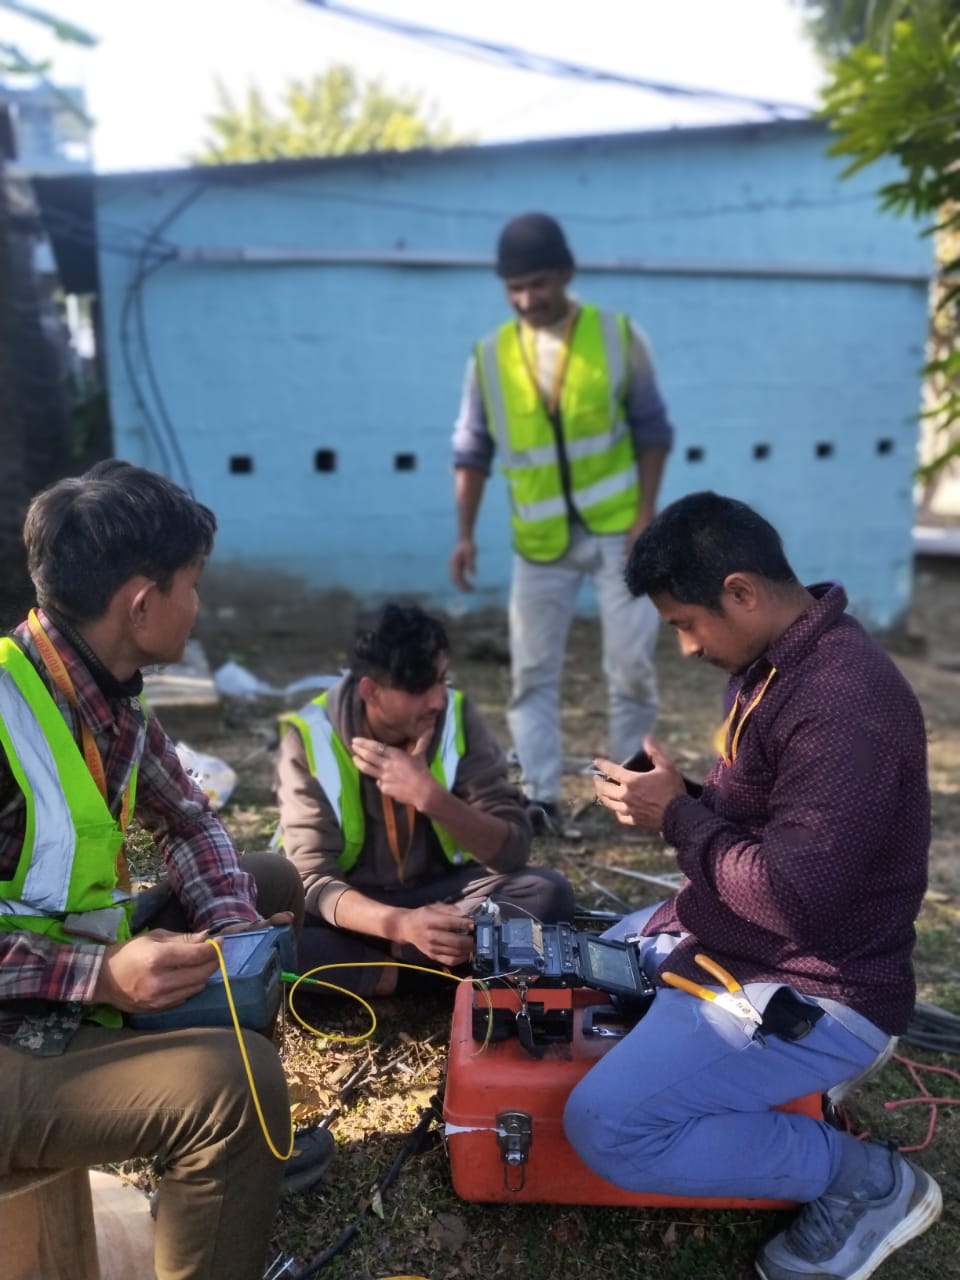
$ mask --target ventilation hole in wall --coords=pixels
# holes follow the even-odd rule
[[[416,469],[416,455],[412,453],[397,453],[394,458],[394,469],[397,471],[412,471]]]
[[[815,444],[815,456],[819,459],[825,459],[833,456],[834,448],[834,443],[822,441]]]
[[[889,438],[882,438],[877,440],[876,445],[876,453],[879,455],[886,455],[894,452],[894,441]]]
[[[314,469],[318,472],[334,472],[336,469],[336,451],[328,449],[320,449],[315,452],[314,459]]]
[[[704,459],[705,450],[699,446],[692,446],[687,448],[686,453],[686,460],[691,463],[700,462]]]
[[[232,455],[229,459],[229,474],[249,474],[253,472],[254,468],[253,460],[250,455]]]
[[[758,443],[753,446],[753,458],[756,460],[764,460],[770,458],[771,449],[770,445],[766,443]]]

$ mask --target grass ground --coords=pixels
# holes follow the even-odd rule
[[[327,1247],[364,1211],[357,1235],[318,1274],[331,1280],[378,1280],[393,1275],[445,1280],[523,1276],[527,1280],[736,1280],[753,1274],[752,1259],[759,1243],[786,1219],[780,1214],[467,1203],[454,1194],[444,1147],[435,1133],[426,1150],[408,1160],[390,1190],[378,1197],[375,1190],[443,1078],[452,1002],[452,993],[379,1003],[377,1031],[359,1046],[313,1036],[294,1025],[285,1032],[285,1060],[301,1119],[326,1117],[339,1145],[336,1167],[323,1185],[285,1202],[278,1219],[274,1248],[301,1268]],[[590,779],[578,770],[603,746],[604,709],[595,623],[579,621],[572,638],[564,691],[564,739],[570,755],[565,797],[585,830],[580,844],[538,840],[534,859],[563,869],[584,906],[621,911],[656,900],[664,890],[627,872],[653,876],[674,870],[673,859],[656,838],[631,836],[590,804]],[[960,676],[915,656],[900,660],[922,700],[929,724],[935,832],[931,892],[920,919],[917,959],[921,999],[960,1014],[960,910]],[[169,712],[163,717],[174,736],[227,759],[239,772],[239,786],[223,817],[243,848],[262,848],[277,819],[270,787],[272,756],[268,746],[278,704],[225,705],[216,712]],[[338,670],[345,659],[345,629],[328,615],[291,624],[261,619],[256,633],[231,621],[210,628],[204,638],[214,665],[231,656],[268,680],[282,683],[311,672]],[[930,1280],[956,1275],[960,1242],[960,1116],[957,1107],[940,1107],[933,1143],[916,1158],[942,1183],[946,1206],[941,1225],[893,1257],[881,1275]],[[668,751],[694,776],[710,762],[722,679],[714,670],[681,662],[665,636],[660,659],[664,711],[658,731]],[[506,639],[500,619],[458,625],[454,630],[453,674],[456,684],[468,690],[506,744],[503,710],[507,692]],[[849,1103],[853,1123],[877,1137],[909,1146],[924,1141],[930,1108],[921,1104],[888,1111],[884,1105],[919,1092],[901,1065],[893,1063]],[[334,1000],[304,1003],[303,1012],[330,1035],[358,1035],[367,1024],[360,1006]],[[960,1059],[903,1046],[905,1055],[929,1065],[960,1068]],[[929,1076],[932,1093],[960,1095],[960,1082]]]

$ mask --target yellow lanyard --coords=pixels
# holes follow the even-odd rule
[[[549,397],[543,397],[545,405],[551,417],[555,416],[559,408],[560,399],[570,357],[570,344],[574,327],[579,313],[578,308],[571,306],[563,335],[561,353],[554,372],[553,383]],[[529,375],[539,390],[536,359],[536,330],[528,327],[521,330],[521,350]]]
[[[28,627],[35,645],[54,683],[75,709],[80,722],[83,754],[86,765],[105,803],[109,807],[109,797],[103,761],[92,731],[81,713],[75,688],[61,657],[40,623],[35,610],[31,610],[28,616]],[[122,844],[117,857],[116,868],[118,885],[125,893],[131,889],[127,858]],[[121,832],[125,835],[130,818],[132,778],[122,797],[119,824]]]
[[[742,692],[738,692],[737,696],[725,721],[717,735],[718,744],[725,766],[730,767],[736,759],[739,741],[747,720],[760,702],[777,671],[776,667],[772,667],[759,691],[737,720],[737,715],[741,708]]]

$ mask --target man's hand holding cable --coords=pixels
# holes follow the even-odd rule
[[[214,948],[206,943],[206,934],[181,934],[162,929],[157,929],[122,943],[113,944],[105,948],[92,1002],[110,1005],[124,1012],[141,1012],[172,1008],[201,990],[219,964]]]
[[[629,770],[611,761],[601,758],[594,761],[594,766],[599,772],[593,781],[598,802],[611,811],[623,825],[662,830],[664,811],[673,798],[684,793],[685,788],[682,776],[653,738],[646,738],[644,746],[655,768],[644,772]]]

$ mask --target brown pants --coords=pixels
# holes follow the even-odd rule
[[[284,1165],[271,1154],[262,1132],[233,1029],[195,1028],[155,1033],[83,1024],[61,1056],[39,1057],[0,1046],[0,1171],[74,1167],[118,1162],[134,1157],[160,1157],[167,1168],[160,1185],[154,1264],[158,1280],[261,1280]],[[276,1149],[284,1153],[289,1145],[289,1104],[285,1077],[275,1047],[264,1037],[245,1031],[244,1042],[269,1133]],[[243,864],[257,879],[258,908],[265,916],[284,909],[302,913],[302,886],[296,873],[282,856],[248,854]]]

